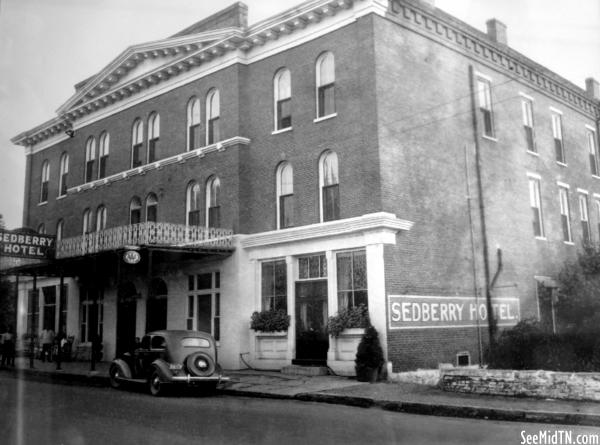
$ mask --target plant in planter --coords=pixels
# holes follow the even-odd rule
[[[260,312],[254,312],[251,317],[251,330],[266,332],[287,331],[290,324],[290,317],[285,310],[279,309],[281,310],[264,310]]]
[[[370,326],[370,321],[367,307],[363,304],[353,307],[340,309],[336,315],[329,318],[327,328],[329,334],[334,337],[339,337],[340,333],[345,329],[352,328],[365,328]]]
[[[356,376],[358,381],[373,383],[377,381],[379,374],[384,363],[383,353],[378,336],[378,332],[373,326],[369,326],[365,331],[358,347],[355,363]]]

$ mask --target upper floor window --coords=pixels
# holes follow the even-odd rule
[[[85,182],[89,182],[93,180],[93,172],[96,155],[96,141],[94,137],[89,137],[86,142],[85,153],[85,169],[84,176]]]
[[[102,206],[99,206],[96,212],[96,231],[100,231],[106,229],[107,217],[107,210],[105,206],[101,205]]]
[[[41,182],[40,199],[40,203],[47,202],[48,200],[49,176],[50,171],[49,168],[49,163],[46,159],[42,164],[41,173]]]
[[[483,123],[483,135],[490,137],[495,137],[491,93],[491,82],[488,80],[478,76],[476,82],[479,108]]]
[[[146,199],[146,222],[157,222],[157,215],[158,201],[156,196],[154,193],[150,193]]]
[[[570,211],[568,191],[568,187],[563,186],[559,186],[559,196],[560,204],[561,220],[563,232],[563,240],[566,242],[572,242],[572,236],[570,222]]]
[[[522,113],[523,123],[526,141],[527,150],[531,152],[536,152],[535,139],[534,129],[533,108],[533,100],[526,98],[522,98]]]
[[[293,168],[291,164],[285,162],[280,165],[277,170],[277,200],[278,228],[285,228],[293,226]]]
[[[220,94],[218,89],[213,89],[207,94],[206,105],[206,144],[209,145],[218,142],[220,139],[220,127],[219,123],[220,113]]]
[[[56,240],[57,242],[62,240],[64,236],[64,221],[65,220],[61,219],[57,222],[56,231]]]
[[[142,121],[138,117],[134,122],[132,129],[132,154],[131,167],[134,168],[139,166],[143,164],[142,154],[143,146],[143,125]]]
[[[150,116],[148,120],[148,151],[147,155],[148,163],[151,163],[155,161],[159,158],[158,147],[158,143],[160,135],[160,117],[158,113],[153,112]]]
[[[317,59],[316,66],[316,74],[317,118],[325,117],[335,113],[335,66],[334,57],[331,52],[325,52]]]
[[[206,227],[220,227],[220,181],[218,177],[213,176],[207,181],[206,190]]]
[[[63,153],[60,158],[59,179],[59,196],[63,196],[67,194],[68,184],[69,162],[69,157],[67,153]]]
[[[187,137],[187,150],[193,150],[200,147],[201,141],[200,132],[201,128],[200,123],[201,123],[200,108],[200,100],[193,96],[189,101],[187,107],[187,130],[188,128]]]
[[[289,70],[285,68],[281,68],[276,74],[274,78],[274,98],[275,130],[280,130],[292,127],[291,104],[291,75]]]
[[[197,226],[201,224],[200,216],[201,208],[201,191],[200,186],[197,182],[193,181],[187,186],[186,199],[186,224],[189,225]]]
[[[321,157],[319,164],[319,174],[321,197],[321,222],[339,219],[340,215],[339,202],[339,187],[338,164],[338,158],[336,153],[332,152],[326,152]]]
[[[105,131],[100,135],[99,142],[99,157],[98,178],[101,179],[106,177],[106,172],[109,153],[109,149],[110,139],[109,133]]]
[[[589,221],[588,208],[587,195],[583,194],[579,194],[579,204],[580,218],[582,229],[582,238],[584,243],[588,243],[591,241],[590,232]]]
[[[539,178],[533,177],[529,177],[529,184],[530,204],[533,214],[533,226],[534,236],[539,237],[544,237],[544,231],[543,216],[541,202],[540,182]]]
[[[130,217],[129,218],[129,224],[137,224],[141,222],[141,212],[142,206],[140,198],[136,197],[133,197],[130,203],[129,212]]]
[[[341,252],[336,254],[337,272],[338,302],[339,309],[355,307],[362,304],[368,306],[367,266],[366,259],[366,253],[363,249],[357,251]]]
[[[38,225],[37,232],[40,234],[46,234],[45,224],[43,223],[41,223]]]
[[[599,175],[598,156],[598,151],[596,139],[596,133],[594,130],[587,128],[587,142],[589,155],[590,165],[592,175],[597,176]]]
[[[82,231],[83,234],[87,234],[92,232],[93,231],[92,224],[92,213],[90,209],[86,209],[83,214]]]
[[[566,160],[563,141],[562,126],[562,115],[553,111],[552,116],[552,126],[554,141],[556,161],[562,164],[566,164]]]

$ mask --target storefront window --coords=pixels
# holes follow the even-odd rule
[[[282,310],[287,311],[287,273],[285,260],[262,262],[262,310]]]
[[[188,276],[188,297],[186,326],[188,330],[196,330],[211,333],[218,342],[220,338],[220,272],[217,271]]]
[[[349,308],[363,304],[368,307],[368,293],[367,278],[366,255],[364,250],[358,251],[342,252],[337,254],[337,274],[338,302],[339,308]]]

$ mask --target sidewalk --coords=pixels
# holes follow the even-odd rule
[[[428,386],[403,383],[361,383],[349,378],[337,376],[292,376],[274,372],[245,370],[225,372],[232,379],[221,387],[221,393],[226,394],[254,397],[288,399],[366,407],[378,407],[382,409],[401,412],[432,415],[560,424],[600,426],[600,403],[527,398],[518,398],[452,393]],[[63,371],[56,371],[56,363],[44,363],[38,360],[34,360],[34,369],[29,369],[29,359],[22,357],[17,357],[14,368],[1,368],[0,371],[16,374],[21,378],[41,378],[53,381],[100,386],[109,386],[108,362],[97,363],[94,371],[90,371],[90,362],[67,362],[62,364]]]

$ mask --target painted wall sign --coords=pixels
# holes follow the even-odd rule
[[[481,298],[477,301],[474,297],[452,297],[430,296],[396,295],[388,295],[389,329],[457,328],[464,327],[477,327],[477,321],[486,326],[488,317],[485,298]],[[518,297],[499,297],[493,299],[493,310],[498,326],[514,326],[520,319],[520,301]]]
[[[123,256],[123,260],[128,264],[136,264],[140,262],[141,256],[139,252],[132,250],[130,250],[125,252]]]
[[[0,255],[4,256],[37,259],[45,259],[54,257],[54,250],[56,237],[38,233],[33,231],[21,232],[0,229]]]

